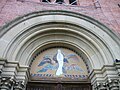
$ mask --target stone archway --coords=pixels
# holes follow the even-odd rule
[[[7,59],[8,65],[8,67],[3,67],[6,68],[11,67],[11,64],[15,64],[12,67],[15,70],[9,71],[13,73],[9,73],[8,71],[3,70],[2,76],[6,76],[10,75],[15,77],[17,81],[22,80],[26,80],[27,82],[29,75],[29,73],[27,73],[29,65],[31,62],[31,58],[33,54],[37,52],[36,51],[54,46],[64,46],[70,48],[71,48],[76,51],[84,57],[86,61],[90,68],[89,77],[94,88],[103,87],[105,86],[103,85],[98,85],[96,86],[97,83],[105,82],[106,83],[108,79],[116,79],[118,78],[116,68],[115,70],[114,61],[115,59],[119,59],[120,57],[119,52],[120,54],[120,38],[115,34],[108,28],[99,22],[87,16],[85,16],[81,14],[65,11],[41,11],[39,12],[35,12],[21,17],[16,19],[12,23],[7,26],[5,26],[0,30],[1,34],[0,45],[2,47],[0,51],[0,57]]]

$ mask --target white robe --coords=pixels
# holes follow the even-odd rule
[[[62,68],[63,66],[63,61],[64,57],[62,53],[61,54],[61,50],[58,49],[57,58],[57,59],[59,66],[56,72],[56,76],[57,74],[58,76],[62,74],[63,74]]]

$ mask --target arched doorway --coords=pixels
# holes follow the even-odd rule
[[[116,88],[118,88],[118,82],[116,83],[116,79],[118,79],[118,72],[116,68],[115,69],[114,61],[115,59],[119,59],[120,57],[119,52],[120,54],[120,38],[115,34],[108,28],[99,22],[87,16],[80,14],[72,12],[64,11],[38,11],[40,12],[35,12],[16,19],[17,20],[13,21],[9,24],[1,29],[0,42],[0,46],[2,47],[0,51],[0,55],[1,57],[7,59],[6,62],[3,58],[3,60],[1,63],[3,71],[2,76],[3,77],[14,76],[12,77],[18,81],[24,81],[24,85],[28,84],[28,86],[35,85],[36,82],[36,88],[38,84],[44,85],[43,84],[46,86],[47,82],[42,82],[43,80],[39,79],[39,82],[36,81],[33,83],[30,78],[31,76],[30,69],[30,65],[32,65],[32,61],[35,56],[41,54],[37,54],[52,48],[60,48],[58,47],[66,48],[72,51],[82,58],[87,69],[88,73],[88,81],[83,81],[78,79],[78,81],[73,82],[73,80],[69,80],[72,82],[66,82],[67,80],[63,81],[65,82],[54,80],[57,82],[49,82],[51,86],[55,84],[55,88],[59,88],[59,86],[61,90],[63,88],[70,87],[74,87],[78,88],[78,86],[85,87],[83,86],[87,84],[90,85],[91,83],[93,90],[97,90],[101,88],[113,90],[113,83],[115,83],[116,84]],[[112,87],[108,87],[106,86],[110,84]],[[47,81],[51,80],[49,78]],[[111,79],[112,81],[112,86],[111,83]],[[15,84],[18,85],[22,85],[20,84]],[[11,68],[13,69],[8,69]],[[70,83],[69,87],[68,86]]]

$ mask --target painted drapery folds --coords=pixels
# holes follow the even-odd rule
[[[66,80],[73,80],[71,79],[78,80],[79,79],[83,80],[87,79],[88,75],[88,71],[84,62],[84,60],[82,60],[82,59],[78,54],[71,50],[64,48],[50,48],[52,49],[48,49],[40,53],[40,52],[35,55],[32,61],[31,68],[31,72],[30,70],[31,76],[31,80],[35,80],[48,79],[53,79],[60,78]]]

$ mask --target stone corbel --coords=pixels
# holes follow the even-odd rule
[[[15,82],[14,78],[12,77],[2,77],[0,86],[0,90],[10,90],[13,86]]]
[[[24,83],[24,81],[17,81],[14,85],[14,90],[23,90],[25,86]]]

